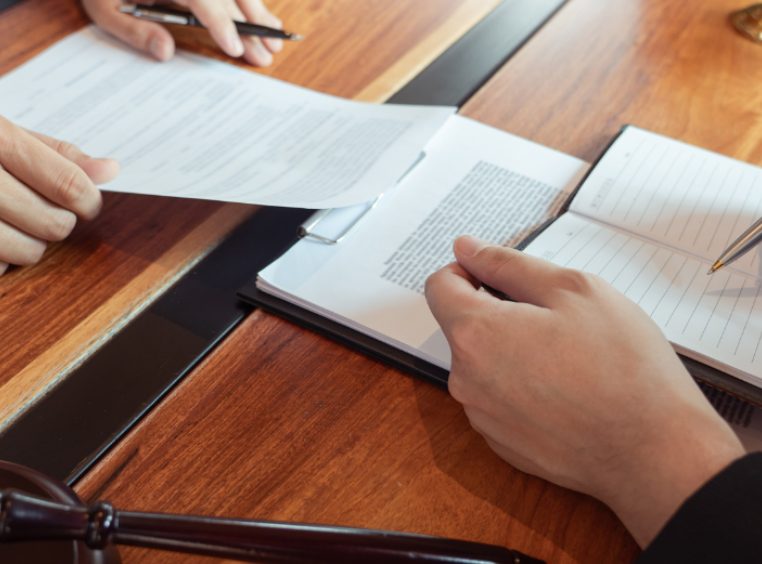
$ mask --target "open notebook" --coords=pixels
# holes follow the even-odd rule
[[[259,275],[255,290],[247,292],[255,301],[343,339],[379,357],[392,356],[391,350],[412,359],[412,371],[434,378],[444,378],[450,364],[450,350],[424,300],[423,286],[427,275],[452,260],[451,246],[453,238],[467,232],[495,243],[523,247],[525,251],[556,263],[597,273],[642,306],[656,321],[680,353],[762,388],[762,312],[758,255],[749,256],[712,276],[705,275],[710,265],[730,241],[762,213],[762,169],[632,127],[626,127],[580,184],[589,167],[577,159],[455,115],[426,147],[424,159],[370,211],[353,218],[353,209],[340,210],[323,219],[321,230],[345,233],[347,222],[357,222],[339,243],[331,246],[305,237]]]
[[[654,319],[679,352],[762,388],[762,305],[759,249],[710,276],[706,272],[731,241],[762,215],[762,169],[629,126],[618,137],[587,178],[567,210],[524,250],[564,266],[598,274],[642,307]]]

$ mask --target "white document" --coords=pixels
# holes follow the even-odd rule
[[[0,114],[28,128],[75,143],[91,155],[116,157],[123,169],[119,177],[103,188],[113,191],[297,207],[340,207],[368,201],[392,187],[419,156],[422,148],[453,112],[454,108],[363,104],[325,95],[249,72],[228,64],[181,52],[171,62],[159,63],[137,53],[92,27],[66,38],[0,80]]]
[[[462,233],[476,235],[494,243],[513,244],[556,213],[586,169],[586,164],[574,158],[458,116],[453,116],[425,149],[426,156],[393,191],[384,196],[372,211],[366,214],[338,245],[328,245],[307,239],[302,240],[260,274],[258,286],[265,291],[332,319],[444,368],[450,367],[450,350],[425,301],[422,287],[427,276],[454,259],[451,251],[453,240]]]
[[[568,267],[597,274],[641,306],[653,318],[679,352],[758,386],[762,386],[762,280],[758,275],[760,249],[708,277],[707,271],[731,240],[762,215],[762,169],[635,128],[629,127],[616,141],[590,175],[567,212],[526,248],[527,252]]]

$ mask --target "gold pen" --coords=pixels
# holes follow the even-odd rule
[[[760,218],[734,241],[721,255],[713,264],[707,274],[711,274],[742,256],[762,241],[762,218]]]

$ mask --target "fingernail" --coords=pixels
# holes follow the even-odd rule
[[[103,184],[111,181],[118,175],[120,167],[118,162],[113,159],[107,158],[89,158],[90,162],[83,163],[82,167],[85,172],[95,184]]]
[[[4,262],[0,262],[0,276],[5,273],[9,266],[9,264]]]
[[[480,250],[488,244],[485,241],[469,235],[464,235],[455,240],[454,249],[457,255],[469,257],[475,255]]]
[[[172,54],[170,45],[160,37],[153,37],[150,41],[149,46],[149,50],[153,57],[161,61],[165,61],[171,58]]]
[[[118,161],[114,159],[110,158],[98,158],[97,160],[101,163],[104,170],[104,176],[108,178],[109,180],[112,179],[118,175],[120,171],[120,165]]]
[[[273,60],[272,55],[269,50],[264,47],[262,43],[258,42],[254,44],[254,49],[261,65],[263,66],[267,66],[271,64]]]
[[[231,56],[235,57],[239,57],[243,55],[244,51],[244,47],[240,37],[234,28],[228,32],[225,39],[225,51]]]
[[[272,52],[280,52],[283,48],[283,40],[275,38],[268,40],[268,45]]]

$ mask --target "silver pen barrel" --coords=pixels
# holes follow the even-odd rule
[[[711,268],[709,274],[724,266],[729,264],[741,257],[754,247],[762,242],[762,218],[760,218],[737,238],[722,254],[714,263]]]

